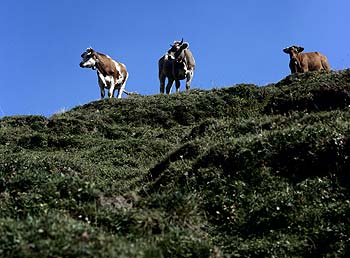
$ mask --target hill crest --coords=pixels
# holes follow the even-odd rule
[[[347,256],[349,252],[349,229],[350,201],[349,197],[350,145],[350,69],[333,72],[313,72],[288,76],[279,82],[262,87],[246,84],[206,91],[198,89],[171,95],[136,96],[124,99],[106,99],[85,104],[48,118],[41,116],[15,116],[0,119],[0,242],[0,256],[13,257],[198,257],[272,256]]]

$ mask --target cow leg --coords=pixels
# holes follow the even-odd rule
[[[309,71],[308,67],[304,66],[306,67],[301,67],[301,72],[305,73]]]
[[[117,98],[121,98],[123,92],[119,87],[118,89]]]
[[[180,85],[181,85],[179,80],[176,80],[175,83],[176,89],[176,93],[178,93],[180,89]]]
[[[170,94],[171,89],[174,81],[174,79],[169,79],[168,77],[168,83],[166,87],[166,94]]]
[[[113,78],[111,78],[110,87],[108,90],[108,96],[109,98],[113,98],[114,97],[115,87],[115,83]]]
[[[118,88],[118,94],[117,95],[119,99],[119,91],[121,90],[117,87],[114,87],[114,89],[112,94],[113,98],[115,96],[115,92],[117,88]]]
[[[100,87],[100,91],[101,99],[103,99],[105,95],[105,91],[104,87]]]
[[[186,90],[189,91],[190,89],[191,82],[193,77],[193,71],[189,71],[186,75]]]
[[[159,75],[160,87],[160,93],[163,94],[164,94],[165,86],[165,81],[166,77],[163,75]]]
[[[108,90],[108,96],[109,98],[113,98],[114,96],[115,87],[113,86],[111,86]]]
[[[101,99],[103,99],[105,95],[105,86],[103,82],[100,77],[99,75],[98,78],[98,82],[100,89],[100,93]]]
[[[126,81],[124,81],[124,83],[119,87],[118,88],[118,93],[117,98],[121,98],[122,97],[122,93],[124,92]]]

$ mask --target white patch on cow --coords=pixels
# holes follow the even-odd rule
[[[119,74],[119,79],[118,77],[115,83],[118,84],[122,83],[124,79],[124,76],[122,72],[121,65],[117,62],[113,60],[113,61],[115,64],[116,70],[117,70]]]
[[[102,84],[101,86],[100,84],[100,87],[107,88],[106,76],[105,78],[102,73],[99,71],[97,71],[98,75],[98,76],[100,80],[99,82],[103,83]]]
[[[113,85],[111,84],[114,84],[114,79],[112,75],[109,75],[104,77],[107,87],[108,88],[109,88]]]
[[[166,54],[165,52],[165,60],[175,60],[175,58],[172,52],[171,54],[167,52]]]
[[[83,67],[87,67],[90,68],[95,67],[96,63],[97,62],[93,59],[95,58],[90,57],[92,58],[90,58],[86,61],[83,63],[82,64]]]

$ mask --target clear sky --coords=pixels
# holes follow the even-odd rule
[[[327,55],[332,69],[338,70],[350,67],[350,0],[218,0],[214,1],[198,0],[179,0],[175,1],[157,0],[139,1],[133,0],[122,1],[114,0],[3,0],[0,6],[0,88],[0,117],[16,115],[30,114],[50,116],[55,113],[99,99],[100,95],[95,70],[79,68],[80,54],[89,46],[100,52],[107,54],[116,60],[126,64],[130,75],[125,89],[129,91],[136,91],[144,95],[159,94],[158,67],[158,60],[174,41],[182,38],[189,43],[197,65],[191,88],[212,89],[243,83],[253,83],[261,86],[278,81],[289,74],[289,56],[281,52],[283,48],[294,44],[302,46],[308,51],[319,51]],[[181,90],[186,89],[182,81]]]

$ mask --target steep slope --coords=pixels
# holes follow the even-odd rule
[[[208,91],[196,90],[168,96],[159,95],[95,101],[49,118],[39,116],[4,117],[0,122],[0,256],[9,257],[202,257],[259,256],[345,256],[350,254],[350,199],[349,195],[350,147],[350,69],[337,72],[299,74],[287,77],[280,82],[263,87],[252,85],[241,85]]]

